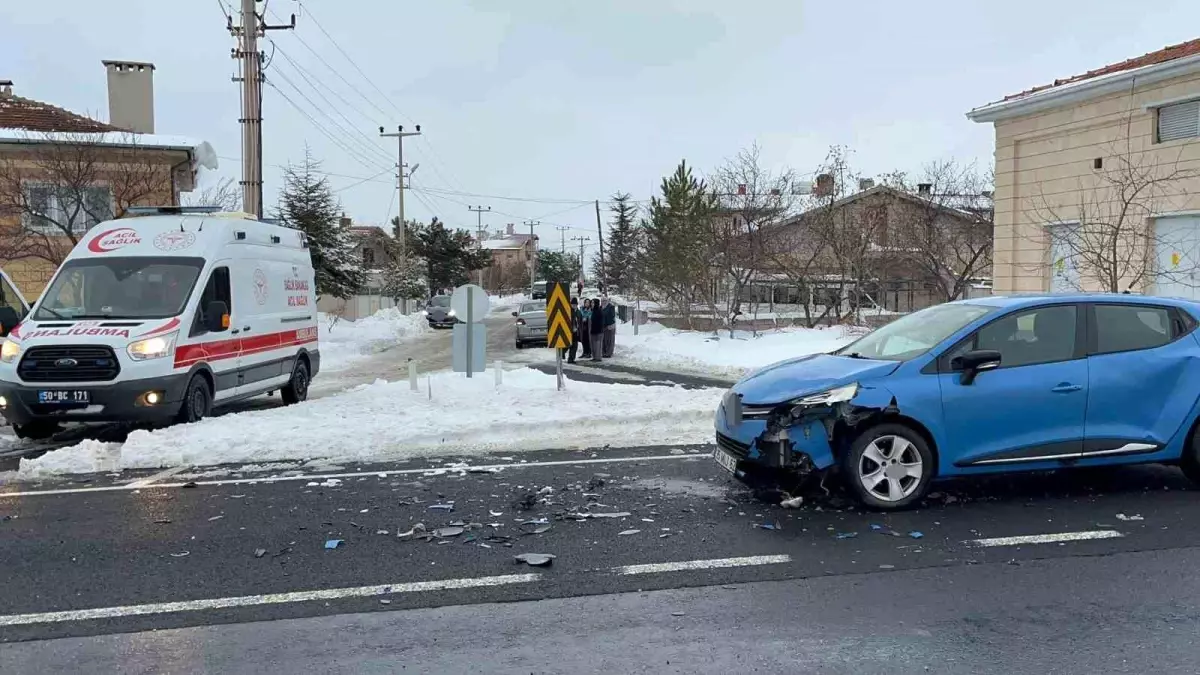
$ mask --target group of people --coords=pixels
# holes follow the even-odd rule
[[[573,318],[572,328],[574,339],[568,353],[568,363],[575,363],[580,346],[582,346],[582,358],[597,362],[612,357],[615,343],[617,317],[615,305],[611,304],[607,296],[596,299],[583,299],[581,306],[578,298],[571,298]]]

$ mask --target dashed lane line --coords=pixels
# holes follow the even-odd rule
[[[207,599],[10,615],[0,615],[0,626],[15,626],[71,622],[258,606],[384,596],[396,594],[454,590],[533,583],[543,579],[540,573],[521,574],[364,586]],[[792,560],[791,555],[765,555],[746,557],[687,561],[624,566],[609,568],[607,574],[629,575],[743,567],[787,563]]]
[[[1124,536],[1121,532],[1114,530],[1094,530],[1085,531],[991,538],[971,540],[965,543],[977,546],[991,547],[1033,544],[1060,543],[1079,541],[1119,538]]]
[[[414,469],[307,474],[199,481],[149,484],[144,482],[159,479],[162,474],[156,474],[144,479],[119,485],[5,492],[0,489],[0,498],[63,495],[137,490],[145,487],[160,488],[181,488],[185,486],[218,486],[256,484],[268,484],[280,482],[342,480],[363,477],[387,478],[391,476],[412,475],[416,474],[445,475],[461,471],[498,471],[525,468],[644,462],[649,461],[687,460],[706,457],[706,453],[688,453],[679,455],[659,455],[584,459],[478,465],[466,466],[458,468],[444,467],[433,467]]]
[[[151,475],[147,477],[130,482],[128,486],[132,489],[142,488],[187,470],[190,466],[184,466],[170,468]]]

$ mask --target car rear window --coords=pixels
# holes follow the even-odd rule
[[[538,303],[526,303],[521,306],[520,313],[528,313],[540,311],[544,311],[545,305]]]
[[[1141,305],[1114,305],[1100,304],[1095,306],[1096,330],[1094,353],[1100,354],[1147,349],[1165,345],[1172,340],[1171,310],[1167,308]]]

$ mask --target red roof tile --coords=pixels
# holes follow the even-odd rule
[[[1014,94],[1005,97],[1003,101],[1009,101],[1052,88],[1124,71],[1162,63],[1190,56],[1200,55],[1200,39],[1195,39],[1190,41],[1166,47],[1160,50],[1113,64],[1078,75],[1064,79],[1056,80],[1051,84],[1042,85]]]
[[[0,94],[0,128],[21,129],[35,132],[100,133],[120,130],[109,125],[55,106],[9,94]]]

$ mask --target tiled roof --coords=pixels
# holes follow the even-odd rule
[[[1053,83],[1039,86],[1014,94],[1005,97],[1002,101],[1010,101],[1053,88],[1111,74],[1166,62],[1195,55],[1200,55],[1200,38],[1174,45],[1117,63],[1106,66],[1064,79],[1055,80]]]
[[[18,129],[36,132],[94,133],[120,131],[115,127],[52,105],[9,94],[0,94],[0,128]]]

